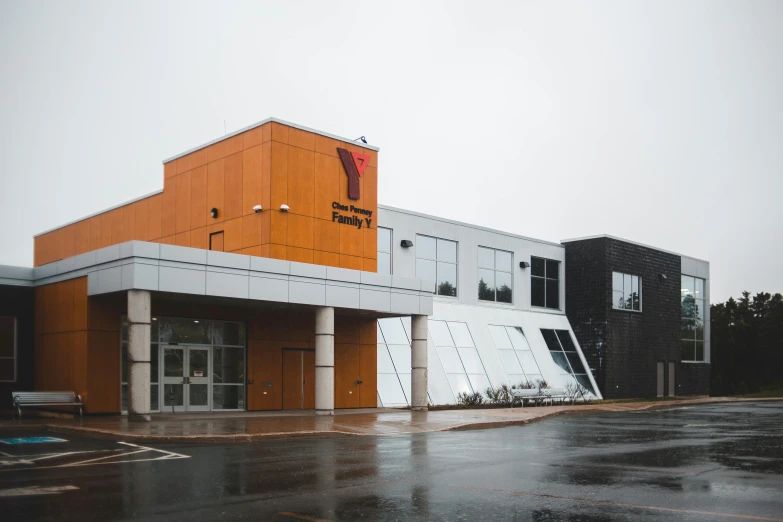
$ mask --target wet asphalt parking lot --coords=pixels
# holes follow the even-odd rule
[[[525,426],[404,436],[278,439],[239,444],[124,444],[51,433],[0,430],[0,437],[51,436],[67,441],[18,445],[0,444],[0,516],[3,520],[102,521],[106,520],[203,521],[232,520],[310,521],[329,520],[636,520],[783,520],[783,401],[676,408],[664,411],[570,415],[553,418]]]

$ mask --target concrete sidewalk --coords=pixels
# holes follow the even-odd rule
[[[52,432],[73,433],[95,437],[150,442],[202,443],[213,442],[246,442],[270,437],[337,436],[343,435],[372,436],[410,434],[453,430],[478,429],[523,424],[566,413],[615,412],[637,411],[719,403],[756,402],[782,399],[748,399],[705,397],[670,401],[580,404],[574,405],[492,409],[464,409],[424,412],[390,409],[339,410],[331,417],[317,416],[308,411],[286,412],[250,412],[153,415],[152,423],[130,422],[124,417],[86,417],[82,419],[34,419],[0,422],[0,430],[7,428],[42,428]]]

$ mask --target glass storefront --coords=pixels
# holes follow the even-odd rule
[[[151,367],[150,386],[151,412],[244,410],[246,406],[245,396],[246,328],[244,323],[236,322],[163,317],[152,317],[150,344]],[[127,325],[123,317],[121,349],[121,377],[122,411],[127,412]]]

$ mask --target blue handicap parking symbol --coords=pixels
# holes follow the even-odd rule
[[[68,442],[64,439],[57,438],[51,437],[24,437],[20,438],[12,438],[0,439],[0,443],[14,445],[24,444],[47,443],[64,442]]]

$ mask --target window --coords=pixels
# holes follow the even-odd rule
[[[559,275],[560,261],[531,257],[531,305],[537,307],[541,307],[553,309],[559,309]]]
[[[379,227],[377,229],[377,271],[379,274],[390,275],[392,274],[392,252],[391,248],[392,242],[392,230],[387,228]]]
[[[641,277],[617,272],[613,272],[612,277],[612,301],[614,309],[625,310],[641,311]]]
[[[705,312],[705,280],[689,276],[681,275],[681,329],[682,361],[704,361],[704,334]]]
[[[488,325],[491,336],[501,358],[512,385],[525,384],[536,385],[543,380],[541,372],[522,329],[518,327]]]
[[[512,294],[513,282],[512,278],[513,254],[509,252],[479,246],[478,253],[478,296],[479,300],[512,303]]]
[[[483,394],[491,385],[482,361],[466,323],[429,320],[429,331],[442,365],[455,398],[462,392],[470,393],[475,392]]]
[[[417,234],[416,253],[416,278],[423,279],[436,282],[436,294],[457,297],[457,242]]]
[[[595,395],[593,387],[581,358],[573,341],[568,330],[562,330],[540,329],[553,360],[561,371],[561,375],[571,375],[577,383],[583,386],[586,390]]]
[[[16,374],[16,365],[17,323],[15,317],[5,316],[0,316],[0,382],[15,382],[17,377]]]

